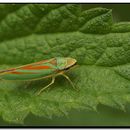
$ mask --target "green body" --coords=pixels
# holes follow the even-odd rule
[[[10,69],[3,71],[0,72],[0,77],[1,79],[10,80],[32,80],[39,79],[45,77],[52,76],[50,75],[55,75],[60,72],[72,66],[71,63],[72,65],[71,61],[72,62],[71,60],[75,60],[76,61],[75,59],[69,58],[59,57],[55,57],[57,58],[53,58],[49,60],[46,60],[38,62],[31,64],[26,65],[11,69]]]

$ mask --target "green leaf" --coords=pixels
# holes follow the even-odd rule
[[[112,19],[112,11],[104,8],[96,8],[83,11],[79,4],[27,4],[21,5],[10,4],[8,5],[0,5],[0,64],[1,70],[4,69],[38,61],[58,56],[67,57],[72,57],[78,60],[79,67],[70,70],[67,74],[73,82],[79,88],[78,92],[72,89],[70,84],[64,78],[60,76],[56,78],[56,82],[48,90],[43,92],[39,97],[35,93],[51,81],[51,78],[38,81],[33,81],[29,87],[30,88],[25,88],[28,82],[12,81],[0,81],[0,113],[4,120],[13,123],[23,123],[25,118],[29,113],[33,113],[34,115],[43,116],[49,118],[53,118],[53,116],[61,116],[68,115],[68,111],[72,109],[81,109],[97,111],[97,105],[102,104],[116,108],[125,111],[125,104],[130,102],[130,23],[126,22],[120,23],[114,23]]]

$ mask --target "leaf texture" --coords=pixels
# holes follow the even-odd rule
[[[83,11],[79,4],[10,4],[4,5],[0,5],[0,65],[1,69],[17,66],[42,60],[58,56],[67,57],[71,57],[76,58],[80,67],[70,70],[67,74],[79,89],[78,93],[72,89],[70,84],[64,78],[60,76],[56,78],[56,82],[48,90],[43,92],[39,97],[34,94],[52,80],[48,79],[32,82],[29,88],[25,88],[27,82],[11,81],[0,81],[0,113],[4,120],[13,123],[23,123],[25,118],[29,113],[33,113],[34,115],[43,116],[49,118],[53,118],[54,115],[59,116],[67,115],[69,110],[74,109],[83,109],[97,111],[97,105],[101,103],[105,105],[120,109],[124,111],[126,103],[130,102],[130,23],[128,22],[114,23],[112,19],[112,10],[101,8],[96,8]]]

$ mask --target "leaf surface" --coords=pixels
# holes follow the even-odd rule
[[[0,64],[1,70],[11,67],[22,65],[58,56],[67,57],[72,57],[78,60],[79,67],[70,70],[67,74],[79,89],[78,93],[72,89],[70,84],[64,78],[60,76],[56,78],[56,82],[48,90],[43,92],[39,97],[34,94],[52,80],[48,79],[32,82],[29,88],[25,88],[27,82],[11,81],[0,81],[0,113],[4,120],[13,123],[23,123],[24,119],[29,113],[33,113],[34,115],[43,116],[50,118],[55,115],[60,116],[67,115],[69,110],[74,109],[83,109],[97,111],[97,105],[101,103],[125,111],[125,104],[130,102],[130,22],[114,23],[112,19],[112,10],[101,8],[96,8],[83,11],[79,4],[29,4],[19,5],[11,4],[9,5],[0,5]]]

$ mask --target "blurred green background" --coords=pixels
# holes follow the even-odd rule
[[[82,4],[82,7],[84,10],[92,8],[100,7],[109,8],[107,9],[112,9],[113,14],[113,18],[115,22],[126,21],[130,21],[130,13],[129,15],[130,9],[130,4]]]
[[[130,126],[130,104],[126,106],[126,112],[121,111],[116,109],[113,109],[107,106],[99,105],[97,109],[99,111],[97,112],[92,112],[72,110],[73,111],[69,112],[68,116],[64,117],[54,117],[51,119],[49,119],[41,117],[37,117],[30,114],[25,120],[25,124],[22,126]],[[114,10],[113,11],[113,18],[115,22],[124,21],[130,21],[130,4],[82,4],[82,7],[84,10],[97,7],[103,7]],[[6,122],[3,121],[1,117],[0,120],[0,126],[19,126],[15,124],[10,124]]]

